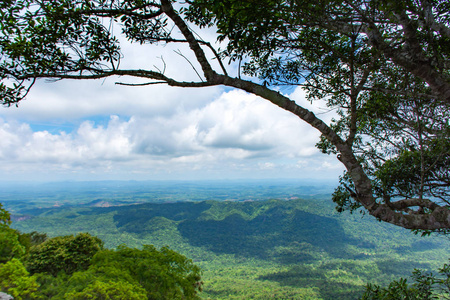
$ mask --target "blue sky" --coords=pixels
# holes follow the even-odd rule
[[[36,180],[43,181],[66,180],[95,180],[116,179],[120,180],[177,179],[296,178],[337,178],[344,170],[336,158],[321,154],[314,146],[320,136],[317,132],[299,119],[264,100],[244,92],[222,87],[195,89],[174,88],[162,85],[139,87],[116,86],[117,81],[135,82],[128,78],[108,78],[104,80],[48,82],[41,80],[34,86],[27,98],[16,107],[0,108],[0,172],[5,180]],[[185,60],[174,52],[180,48],[124,45],[123,49],[125,59],[121,64],[127,67],[148,68],[160,64],[162,55],[167,65],[167,75],[184,80],[196,80],[196,74]],[[305,99],[301,88],[287,90],[288,95],[298,103],[311,109],[328,122],[333,116],[326,112],[324,103],[309,104]],[[189,51],[182,48],[183,53],[189,57]],[[234,66],[230,66],[230,72],[236,72]]]

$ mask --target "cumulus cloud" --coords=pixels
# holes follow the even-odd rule
[[[1,120],[0,125],[0,169],[7,172],[31,170],[35,173],[42,169],[55,172],[76,172],[102,174],[110,172],[120,174],[151,174],[155,176],[162,173],[169,177],[175,173],[189,177],[189,172],[208,174],[214,173],[218,177],[259,175],[255,172],[268,172],[264,176],[286,175],[287,171],[294,174],[303,168],[312,170],[320,168],[323,162],[298,164],[299,160],[312,162],[319,155],[314,145],[318,138],[318,134],[296,117],[255,96],[234,90],[220,94],[214,91],[210,94],[212,99],[198,102],[191,106],[182,101],[173,106],[170,113],[153,115],[139,112],[145,108],[140,107],[129,116],[112,115],[106,124],[100,125],[92,121],[82,121],[75,130],[68,132],[62,130],[58,132],[35,131],[25,122]]]
[[[133,119],[133,140],[137,153],[143,153],[170,156],[178,156],[207,151],[214,153],[220,153],[221,156],[244,157],[248,158],[265,156],[269,157],[275,155],[295,157],[313,155],[317,152],[313,146],[319,135],[298,119],[290,114],[257,97],[238,91],[232,91],[223,94],[218,98],[203,107],[188,111],[180,111],[171,117],[160,117],[150,120],[137,117]]]
[[[90,122],[86,121],[81,124],[76,133],[68,134],[64,132],[57,134],[52,134],[47,131],[43,131],[33,132],[27,124],[7,123],[0,121],[0,156],[3,161],[3,165],[16,166],[22,164],[33,164],[54,166],[79,165],[94,161],[119,160],[130,153],[130,145],[124,131],[126,124],[119,122],[116,117],[112,117],[107,128],[100,127],[96,127]]]

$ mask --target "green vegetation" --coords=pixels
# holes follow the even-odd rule
[[[0,204],[0,226],[1,228],[5,228],[9,226],[11,222],[10,217],[10,213],[6,210],[3,208],[3,204],[1,202]]]
[[[10,260],[15,257],[19,257],[25,254],[25,249],[24,245],[20,243],[19,239],[19,235],[17,234],[15,230],[5,227],[0,227],[0,263],[4,263]]]
[[[48,273],[56,277],[62,270],[65,274],[70,275],[76,271],[85,270],[90,265],[92,257],[103,248],[103,243],[100,239],[85,233],[81,233],[74,236],[63,236],[55,237],[35,246],[30,249],[26,260],[28,270],[33,273]]]
[[[49,299],[108,299],[107,297],[114,299],[197,299],[202,287],[200,279],[200,269],[183,256],[167,248],[162,248],[158,250],[152,246],[144,246],[141,250],[121,246],[116,250],[101,250],[95,254],[87,267],[69,275],[61,268],[62,273],[52,277],[48,276],[41,276],[41,282],[60,282],[56,290],[47,289],[45,297]],[[67,281],[61,284],[61,279]]]
[[[202,290],[201,271],[191,260],[164,246],[159,250],[152,246],[143,246],[141,250],[120,245],[116,250],[103,249],[103,242],[98,238],[86,233],[80,233],[76,235],[60,236],[48,239],[43,235],[34,233],[28,234],[22,234],[5,226],[0,227],[0,234],[7,233],[4,237],[11,240],[8,245],[18,245],[22,251],[3,251],[0,255],[0,290],[11,295],[16,299],[114,299],[118,300],[127,299],[198,299],[198,293]]]
[[[5,263],[0,265],[0,291],[4,291],[8,293],[18,300],[25,299],[32,299],[39,298],[37,291],[40,285],[38,284],[35,276],[31,276],[21,261],[16,258],[13,258]]]
[[[383,288],[377,285],[369,284],[362,298],[364,300],[376,300],[381,299],[385,300],[406,299],[417,300],[440,299],[449,299],[450,295],[450,264],[444,264],[443,268],[440,268],[437,275],[419,270],[415,270],[412,275],[413,282],[409,285],[406,279],[402,278],[398,280],[391,282],[388,287]]]
[[[202,269],[203,291],[200,296],[206,299],[354,299],[363,295],[366,284],[370,282],[379,286],[384,286],[401,277],[408,277],[415,267],[434,272],[450,257],[449,240],[439,236],[419,237],[406,230],[381,223],[358,214],[336,213],[328,197],[317,197],[313,200],[300,199],[253,201],[213,201],[139,204],[102,207],[84,205],[38,209],[24,209],[25,214],[16,213],[12,218],[22,220],[13,223],[14,227],[24,232],[36,230],[56,236],[85,232],[98,236],[105,242],[106,248],[113,249],[125,243],[130,247],[140,248],[146,243],[162,249],[166,246],[190,258]],[[89,293],[104,288],[104,283],[85,281],[85,286],[89,286]],[[96,268],[92,267],[83,274],[88,278]],[[70,291],[75,294],[82,291]]]

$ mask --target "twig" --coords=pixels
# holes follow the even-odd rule
[[[203,79],[194,66],[188,58],[182,54],[180,50],[174,50],[174,52],[184,58],[191,66],[197,75],[200,79],[200,80],[204,81]]]
[[[153,82],[139,83],[135,84],[129,83],[118,82],[114,83],[117,85],[130,86],[143,86],[159,84],[168,84],[168,82],[164,81],[156,81],[158,82]]]

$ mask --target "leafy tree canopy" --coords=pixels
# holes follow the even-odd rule
[[[450,264],[444,264],[444,266],[438,270],[438,274],[436,275],[416,269],[413,273],[412,278],[412,283],[408,284],[407,280],[403,278],[390,283],[388,287],[384,288],[377,285],[368,284],[365,292],[361,299],[366,300],[370,300],[383,299],[387,300],[394,299],[415,299],[419,300],[430,299],[447,299],[450,295]]]
[[[23,1],[3,1],[0,5],[0,52],[0,94],[4,105],[13,105],[25,97],[34,82],[41,78],[64,79],[93,79],[111,76],[129,76],[149,79],[148,84],[165,84],[182,87],[199,87],[221,85],[237,88],[255,94],[292,113],[318,130],[323,134],[318,146],[324,153],[335,154],[347,169],[333,197],[340,210],[362,208],[378,219],[406,228],[420,230],[444,230],[450,228],[450,174],[448,170],[450,162],[450,72],[450,21],[448,1],[434,0],[401,1],[387,0],[324,0],[308,1],[254,0],[238,1],[195,0],[178,3],[168,0],[132,0],[110,1],[61,0]],[[130,41],[142,44],[187,43],[198,61],[195,65],[201,68],[200,81],[180,81],[157,69],[121,69],[120,37],[115,36],[114,25],[121,28],[120,34]],[[278,86],[303,86],[311,101],[322,99],[338,114],[330,125],[277,91]],[[226,51],[218,52],[208,43],[200,39],[189,27],[190,21],[200,26],[216,26],[218,39],[227,43]],[[242,72],[253,77],[251,81],[229,75],[222,61],[226,58],[243,62]],[[220,64],[212,64],[206,53]]]
[[[0,264],[0,290],[6,292],[14,297],[14,299],[20,300],[23,299],[37,299],[37,290],[39,285],[36,281],[35,277],[30,275],[20,260],[13,258],[13,259],[4,264]]]
[[[152,246],[146,245],[141,249],[129,248],[123,245],[114,250],[99,250],[89,262],[85,269],[79,269],[71,274],[60,272],[55,277],[46,273],[35,273],[41,286],[40,290],[47,299],[172,299],[199,299],[198,293],[202,291],[201,271],[193,262],[177,252],[164,247],[159,250]],[[84,257],[79,253],[74,256]],[[85,248],[81,244],[80,249]]]
[[[76,271],[87,269],[93,256],[100,250],[103,248],[103,242],[98,238],[86,233],[80,233],[75,236],[71,235],[52,238],[30,249],[27,259],[27,268],[32,273],[49,273],[55,276],[62,271],[67,274],[71,274]]]
[[[98,238],[87,233],[80,233],[76,235],[60,236],[48,239],[46,235],[35,232],[24,234],[5,226],[0,228],[0,290],[5,291],[17,299],[130,299],[199,299],[198,293],[202,291],[201,270],[190,259],[166,247],[157,250],[154,246],[144,244],[143,249],[129,248],[123,245],[114,250],[103,249],[103,241]],[[5,215],[9,217],[9,213],[3,209]]]
[[[70,292],[65,294],[65,299],[71,300],[98,299],[106,299],[117,300],[124,299],[135,300],[146,299],[147,295],[146,291],[138,286],[129,283],[124,281],[111,281],[105,282],[97,280],[87,286],[80,292]]]
[[[10,215],[8,211],[4,209],[2,204],[0,202],[0,229],[7,228],[11,224]]]
[[[123,284],[126,282],[130,282],[142,288],[133,290],[133,293],[139,294],[142,289],[146,292],[148,299],[198,299],[197,293],[202,290],[201,273],[200,268],[193,264],[191,260],[180,254],[166,247],[162,247],[159,251],[153,245],[144,245],[142,250],[123,246],[119,246],[117,250],[103,250],[96,254],[88,271],[83,274],[94,274],[94,279],[99,278],[104,283],[90,281],[91,286],[86,289],[91,292],[97,290],[101,291],[107,282],[113,281],[116,288],[122,287],[124,292],[131,292],[130,288]],[[79,286],[86,286],[84,283]]]
[[[26,247],[20,243],[20,234],[16,231],[10,228],[0,228],[0,263],[4,263],[14,258],[18,258],[24,255],[26,251]]]

